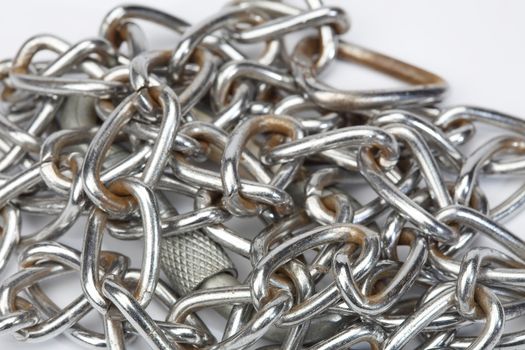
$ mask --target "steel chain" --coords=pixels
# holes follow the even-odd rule
[[[505,322],[525,316],[525,242],[502,224],[525,205],[525,184],[500,203],[491,203],[479,181],[483,178],[522,177],[525,169],[525,120],[510,115],[473,106],[446,107],[442,102],[447,86],[442,78],[423,69],[343,40],[351,25],[343,9],[323,5],[321,0],[307,0],[303,8],[269,0],[240,0],[227,5],[222,11],[195,26],[169,13],[142,6],[120,6],[105,15],[97,37],[72,44],[52,35],[36,35],[23,44],[13,58],[0,62],[1,109],[0,118],[0,273],[18,253],[19,272],[2,278],[0,289],[0,334],[11,334],[21,341],[40,342],[63,333],[80,345],[121,350],[138,334],[154,349],[346,349],[364,341],[374,349],[471,349],[514,348],[525,344],[525,329],[507,332]],[[378,90],[340,90],[322,82],[324,72],[336,59],[361,64],[405,81],[407,87]],[[72,273],[82,286],[81,294],[65,307],[59,307],[40,286],[47,279],[57,280]],[[153,22],[179,34],[176,46],[150,51],[140,21]],[[143,240],[142,260],[105,249],[103,239],[108,234],[119,240]],[[196,312],[211,307],[225,317],[224,333],[218,335]],[[34,232],[21,234],[24,213],[53,216],[51,221]],[[60,241],[83,216],[87,217],[82,238],[75,248]],[[477,142],[476,126],[487,123],[494,134],[469,155],[461,147]],[[78,323],[93,309],[100,315],[105,332],[90,330]],[[166,308],[165,320],[156,320],[145,310],[154,298]],[[238,232],[230,222],[234,219],[265,226],[258,232]],[[181,213],[173,193],[193,199],[194,209]],[[482,326],[477,334],[465,335],[458,330],[476,323]],[[263,44],[260,54],[245,53],[243,44]],[[252,268],[240,281],[236,268],[240,261]],[[484,235],[496,245],[477,247],[475,238]],[[284,37],[292,32],[300,38],[293,48]],[[55,57],[48,61],[35,58],[42,51],[50,51]],[[359,190],[374,193],[366,202],[355,193]],[[317,35],[304,35],[304,29],[316,29]],[[140,261],[140,270],[129,266]]]

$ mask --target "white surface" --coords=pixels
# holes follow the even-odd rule
[[[469,0],[458,1],[382,0],[363,0],[359,1],[326,1],[326,3],[340,6],[346,9],[352,19],[352,28],[345,38],[353,42],[408,61],[443,76],[451,86],[447,100],[449,104],[467,103],[485,106],[525,117],[524,89],[525,71],[524,20],[525,4],[522,0],[491,1]],[[0,58],[13,56],[23,41],[37,33],[52,33],[72,42],[97,35],[99,23],[107,11],[122,2],[113,0],[67,1],[16,0],[3,3],[0,13]],[[146,2],[151,6],[171,12],[194,23],[219,10],[223,2],[210,0],[174,1],[157,1]],[[329,71],[327,80],[341,87],[379,87],[385,81],[362,70],[341,64]],[[70,349],[76,346],[63,337],[37,344],[18,343],[10,336],[1,336],[0,349]],[[53,283],[46,285],[55,300],[61,300],[60,305],[65,305],[80,292],[78,282],[72,278],[67,287]],[[131,244],[114,242],[108,238],[104,243],[112,249],[128,252],[135,260],[134,265],[140,263],[140,241]],[[155,33],[156,42],[166,47],[174,47],[177,36],[152,26],[150,33]],[[511,189],[502,191],[501,182],[484,184],[489,197],[497,203]],[[62,241],[78,248],[83,232],[82,225],[77,225]],[[523,214],[506,225],[524,239],[525,235],[521,229],[525,223]],[[137,349],[148,348],[144,342],[137,342],[130,348]],[[87,323],[100,327],[100,321],[93,316]],[[258,232],[251,227],[244,225],[244,229]],[[12,265],[8,275],[15,269]],[[216,317],[208,313],[205,317]],[[32,227],[24,227],[28,232]]]

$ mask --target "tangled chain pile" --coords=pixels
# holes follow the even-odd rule
[[[120,350],[138,334],[154,349],[243,349],[254,346],[269,349],[345,349],[366,341],[374,349],[400,349],[406,346],[421,349],[487,349],[525,345],[525,330],[504,333],[505,323],[525,314],[525,243],[499,223],[519,211],[525,201],[525,185],[501,203],[491,204],[477,181],[482,176],[520,175],[525,169],[525,121],[498,112],[466,106],[447,108],[440,104],[446,85],[440,77],[414,66],[339,39],[350,27],[342,9],[322,6],[321,0],[307,0],[304,9],[271,0],[237,1],[198,25],[148,7],[127,6],[114,9],[103,19],[99,37],[72,45],[55,36],[38,35],[26,41],[12,59],[0,62],[3,109],[0,118],[0,206],[1,210],[0,269],[18,252],[19,272],[0,281],[0,334],[10,333],[20,340],[38,342],[63,334],[83,345]],[[335,60],[352,61],[396,77],[408,84],[400,89],[353,91],[336,89],[321,82],[322,71]],[[62,309],[48,296],[40,283],[51,278],[57,284],[65,273],[80,279],[83,293]],[[148,50],[144,33],[136,20],[153,22],[180,33],[178,42],[165,50]],[[105,234],[121,240],[142,240],[143,259],[101,249]],[[213,307],[226,317],[224,332],[216,337],[196,311]],[[33,233],[21,235],[21,213],[49,215],[54,219]],[[471,154],[463,154],[458,147],[476,141],[475,123],[489,124],[495,133]],[[76,248],[58,242],[84,214],[87,218],[82,240]],[[252,237],[231,227],[230,219],[259,220],[265,228]],[[180,214],[168,194],[176,193],[193,198],[194,210]],[[93,309],[103,320],[104,334],[78,324]],[[229,253],[240,255],[251,268],[248,278],[239,281]],[[145,309],[154,298],[169,310],[164,320],[154,320]],[[370,188],[374,198],[366,203],[353,197],[354,188]],[[486,236],[496,248],[474,247],[477,236]],[[257,57],[248,57],[246,43],[264,47]],[[43,50],[57,55],[53,60],[34,59]],[[475,323],[480,325],[472,336],[458,332]],[[294,46],[282,38],[291,32],[300,37]],[[129,267],[141,261],[140,270]]]

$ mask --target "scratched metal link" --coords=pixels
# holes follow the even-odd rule
[[[77,347],[124,349],[139,336],[153,349],[304,349],[327,350],[363,348],[363,342],[373,349],[516,349],[525,347],[525,327],[520,317],[525,316],[525,241],[504,224],[524,210],[525,183],[499,203],[485,193],[482,180],[493,179],[505,187],[508,180],[523,179],[525,168],[525,119],[475,106],[448,106],[444,97],[447,81],[430,71],[346,41],[351,25],[348,15],[339,7],[325,6],[321,0],[306,0],[302,6],[263,0],[237,0],[195,25],[174,14],[143,6],[122,6],[109,11],[92,38],[70,43],[55,35],[36,34],[0,64],[0,336],[44,344],[62,334]],[[325,73],[336,60],[363,65],[399,79],[405,86],[393,89],[338,89],[327,84]],[[63,308],[48,295],[43,280],[60,286],[66,274],[80,283],[77,297]],[[141,23],[151,22],[177,34],[171,46],[152,51]],[[137,240],[143,253],[137,257],[122,248],[107,249],[108,235],[119,241]],[[95,313],[103,325],[103,332],[80,325],[88,313]],[[47,224],[28,232],[26,214],[45,216]],[[163,318],[153,317],[146,308],[155,300],[166,310]],[[199,311],[216,310],[225,320],[219,325]],[[260,53],[246,53],[246,44],[260,44]],[[362,189],[374,194],[367,201],[357,195]],[[481,138],[476,131],[480,125],[491,130]],[[182,196],[194,202],[191,210],[183,204]],[[16,272],[8,276],[8,266],[17,265]],[[286,40],[293,33],[298,41]]]

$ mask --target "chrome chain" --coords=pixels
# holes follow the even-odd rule
[[[374,349],[470,349],[515,348],[525,344],[525,327],[510,332],[508,322],[525,315],[525,242],[502,224],[521,210],[525,201],[525,184],[500,203],[491,203],[479,180],[523,178],[525,167],[525,120],[492,110],[468,106],[447,107],[442,101],[447,82],[431,72],[343,40],[351,25],[343,9],[323,5],[321,0],[307,0],[303,8],[269,0],[239,1],[228,4],[222,11],[195,26],[173,15],[143,6],[121,6],[106,14],[97,37],[72,44],[52,35],[37,35],[26,41],[12,59],[0,61],[1,106],[0,119],[0,273],[17,255],[19,270],[11,276],[2,275],[0,289],[0,334],[10,334],[20,341],[41,342],[62,334],[83,346],[121,350],[138,335],[153,349],[347,349],[364,342]],[[342,90],[323,83],[323,73],[336,60],[360,64],[404,81],[405,87],[375,90]],[[49,297],[40,282],[52,279],[57,284],[65,273],[80,281],[82,294],[62,308]],[[150,50],[140,22],[151,22],[178,33],[177,44],[162,50]],[[120,240],[141,240],[142,258],[105,249],[104,236]],[[209,322],[196,312],[214,308],[224,317],[224,332],[211,331]],[[21,234],[27,214],[43,215],[51,221],[34,232]],[[93,309],[100,316],[105,332],[89,329],[79,323]],[[166,308],[165,319],[154,319],[146,309],[154,299]],[[63,243],[62,237],[76,231],[83,217],[86,223],[76,246]],[[181,212],[180,197],[191,198],[194,209]],[[482,124],[493,133],[481,139],[475,131]],[[240,265],[250,266],[248,276],[238,276]],[[462,330],[472,325],[480,327],[470,335]],[[467,153],[465,148],[482,141],[482,145]],[[245,222],[245,233],[231,223]],[[263,51],[247,50],[258,43]],[[37,58],[44,51],[53,59]],[[492,243],[480,247],[479,238]],[[367,190],[369,198],[358,195]]]

